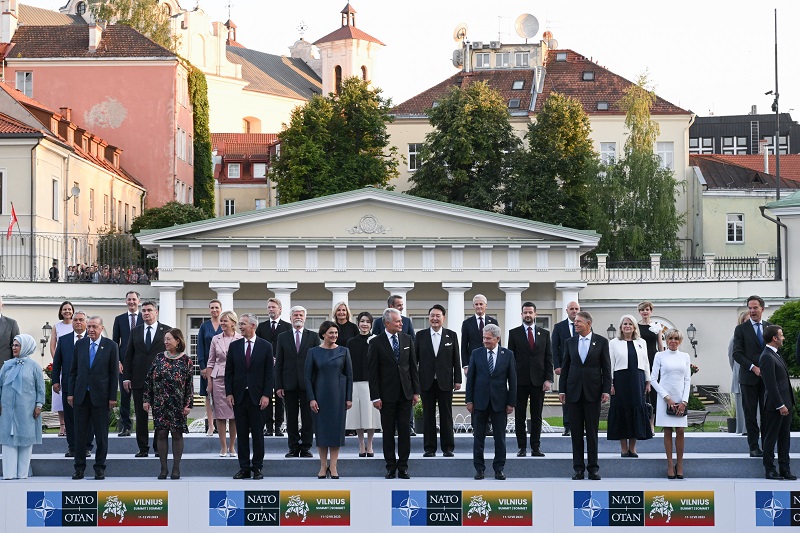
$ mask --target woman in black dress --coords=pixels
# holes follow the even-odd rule
[[[650,327],[652,324],[651,317],[654,307],[652,303],[648,301],[643,301],[637,307],[641,319],[638,325],[641,338],[647,343],[647,352],[650,368],[652,368],[656,353],[664,350],[663,338],[661,332],[656,332]],[[650,419],[651,428],[654,432],[655,417],[655,413],[657,402],[657,393],[653,389],[648,394],[648,399],[649,403],[652,407]]]
[[[337,344],[340,346],[345,347],[350,339],[359,335],[359,331],[357,325],[351,322],[351,312],[347,303],[343,301],[336,303],[333,309],[333,320],[335,323],[338,330],[338,335]]]
[[[368,342],[372,337],[373,316],[368,312],[364,311],[358,315],[357,322],[360,334],[347,342],[347,347],[350,353],[353,369],[353,407],[347,413],[346,429],[355,430],[358,437],[359,447],[359,457],[374,457],[373,440],[376,429],[380,429],[380,411],[374,408],[370,399],[368,376]],[[365,431],[367,436],[366,443],[364,437]]]

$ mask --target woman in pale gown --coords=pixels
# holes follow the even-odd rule
[[[73,332],[72,318],[74,313],[74,307],[72,303],[68,301],[64,301],[60,306],[58,315],[60,322],[55,323],[54,328],[50,340],[50,351],[51,359],[54,357],[57,345],[58,339],[62,336]],[[58,412],[60,427],[59,436],[66,436],[65,419],[61,392],[52,391],[51,402],[51,412]],[[69,368],[65,370],[69,373]]]
[[[213,408],[213,417],[216,424],[221,446],[219,456],[224,457],[228,455],[236,457],[236,429],[234,418],[233,408],[228,402],[225,392],[225,373],[226,357],[230,343],[243,337],[235,330],[239,319],[234,311],[224,311],[220,316],[221,333],[212,337],[209,352],[207,365]],[[226,443],[226,423],[228,424],[230,435],[230,441]]]

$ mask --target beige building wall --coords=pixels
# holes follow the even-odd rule
[[[734,191],[713,191],[703,192],[703,220],[704,252],[726,257],[754,257],[759,253],[768,253],[771,257],[777,254],[777,232],[776,225],[762,217],[759,208],[774,200],[774,190]],[[740,243],[727,243],[727,218],[728,214],[744,214],[744,241]]]
[[[235,213],[241,213],[256,210],[256,200],[264,200],[267,207],[275,204],[274,200],[275,196],[275,192],[269,184],[249,184],[245,183],[225,184],[220,184],[216,181],[217,187],[215,196],[215,200],[217,204],[217,212],[218,216],[225,216],[226,200],[233,201],[235,208]]]

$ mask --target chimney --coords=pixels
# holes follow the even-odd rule
[[[71,121],[71,108],[67,107],[61,107],[60,109],[60,113],[65,120],[66,118],[66,121]]]
[[[0,12],[3,12],[0,16],[0,43],[10,43],[18,27],[18,21],[17,0],[0,0]]]
[[[102,38],[103,28],[104,27],[97,23],[93,23],[89,25],[89,52],[96,52],[100,44]]]
[[[757,107],[756,105],[752,105],[750,114],[753,115],[757,115]]]

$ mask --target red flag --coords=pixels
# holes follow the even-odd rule
[[[9,225],[7,231],[7,240],[9,240],[12,234],[14,224],[18,224],[18,220],[16,215],[15,210],[13,203],[11,205],[11,215]]]

